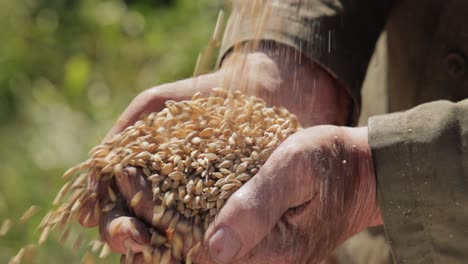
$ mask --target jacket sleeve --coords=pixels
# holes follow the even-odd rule
[[[397,263],[465,263],[468,259],[468,99],[457,103],[439,101],[425,104],[408,111],[374,117],[369,120],[369,140],[373,154],[378,184],[378,192],[385,226]]]
[[[239,0],[233,0],[231,15],[227,25],[220,52],[219,61],[236,45],[253,40],[268,40],[292,47],[299,51],[325,68],[342,83],[354,101],[354,120],[358,117],[360,105],[360,90],[375,43],[383,27],[392,4],[392,0],[255,0],[251,1]]]

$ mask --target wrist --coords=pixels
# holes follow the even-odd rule
[[[266,100],[268,104],[282,106],[298,116],[299,120],[304,127],[323,124],[345,125],[348,120],[350,97],[343,87],[337,82],[333,76],[322,67],[296,50],[287,46],[267,42],[255,49],[237,49],[226,56],[223,61],[221,69],[224,79],[223,86],[228,87],[235,87],[249,94],[253,94]]]
[[[363,195],[357,201],[357,210],[360,210],[365,219],[363,219],[361,229],[363,229],[372,226],[382,225],[383,223],[380,207],[377,195],[377,183],[373,161],[372,152],[368,140],[368,127],[360,127],[354,129],[358,138],[359,153],[361,157],[358,166],[358,175],[360,184],[359,193]]]

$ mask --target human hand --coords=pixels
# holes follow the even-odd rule
[[[234,54],[227,58],[221,69],[214,73],[152,88],[137,96],[124,112],[104,140],[106,142],[126,127],[132,124],[143,115],[161,110],[167,100],[181,100],[188,99],[198,91],[204,96],[209,94],[212,88],[221,86],[230,87],[241,87],[246,93],[256,95],[263,98],[271,105],[284,105],[297,115],[302,124],[306,126],[326,123],[343,124],[346,120],[347,115],[342,103],[343,99],[332,78],[323,71],[304,59],[302,65],[291,69],[290,65],[277,62],[281,59],[276,55],[267,54],[263,52],[254,52],[247,54]],[[128,204],[135,193],[146,188],[141,186],[142,182],[133,183],[121,181],[116,183],[121,195],[121,205],[98,219],[87,217],[85,213],[79,220],[85,226],[92,227],[99,223],[101,235],[114,251],[124,253],[130,248],[134,253],[142,253],[149,240],[148,227],[152,221],[148,213],[152,213],[152,201],[151,196],[144,197],[140,206],[129,210]],[[93,186],[93,178],[88,186]],[[99,193],[108,190],[98,190]],[[87,208],[86,204],[83,208]]]
[[[212,257],[219,263],[318,263],[343,241],[367,227],[382,224],[380,212],[376,196],[376,184],[370,148],[367,142],[367,127],[359,128],[349,128],[330,126],[319,126],[302,130],[291,136],[276,149],[254,178],[232,195],[205,234],[205,239]]]

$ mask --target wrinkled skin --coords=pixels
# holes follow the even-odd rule
[[[221,211],[213,225],[207,230],[206,235],[211,254],[221,263],[229,262],[233,259],[243,263],[318,263],[336,247],[346,239],[367,227],[381,223],[380,212],[376,201],[375,180],[370,152],[367,142],[367,128],[349,128],[329,126],[318,126],[303,130],[291,136],[275,150],[256,176],[233,195]],[[216,238],[212,233],[222,227],[232,234],[223,238]],[[228,258],[230,248],[239,250],[235,258]],[[240,242],[233,242],[229,237],[236,237]]]
[[[318,263],[338,245],[347,238],[368,226],[381,223],[375,195],[375,182],[366,128],[344,128],[332,126],[320,126],[300,131],[281,144],[254,178],[246,184],[232,196],[205,234],[204,248],[194,258],[195,263],[231,262],[246,263]],[[186,100],[199,91],[205,97],[213,87],[242,87],[244,92],[261,97],[270,105],[282,105],[296,115],[303,126],[307,127],[325,124],[344,125],[348,116],[348,95],[327,72],[307,59],[302,57],[300,65],[290,58],[298,56],[285,50],[281,55],[264,49],[259,51],[235,53],[225,60],[221,69],[214,73],[152,88],[137,96],[127,108],[106,137],[105,141],[148,113],[161,110],[167,100]],[[101,236],[110,246],[113,251],[126,254],[129,247],[134,255],[134,263],[144,263],[142,251],[149,243],[148,225],[151,221],[153,207],[151,189],[135,168],[126,168],[124,177],[118,179],[116,184],[121,194],[119,206],[98,219],[89,219],[85,222],[80,218],[81,223],[88,228],[99,225]],[[142,202],[131,210],[127,206],[134,194],[144,190]],[[226,236],[214,235],[222,227]],[[238,239],[237,244],[231,240],[232,236]]]

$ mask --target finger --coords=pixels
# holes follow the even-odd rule
[[[165,232],[175,228],[184,238],[188,232],[187,227],[191,225],[187,219],[181,215],[174,209],[170,209],[163,207],[160,199],[153,199],[153,194],[151,185],[144,177],[141,170],[131,167],[127,167],[124,171],[124,173],[117,178],[117,185],[120,192],[126,201],[129,208],[137,217],[158,230]]]
[[[122,174],[117,176],[116,179],[117,186],[125,201],[127,201],[127,205],[135,214],[137,216],[146,222],[151,225],[153,216],[153,209],[154,205],[158,205],[153,202],[153,196],[151,184],[143,177],[142,171],[134,167],[127,167]]]
[[[205,237],[209,246],[210,253],[218,262],[227,263],[243,256],[257,245],[270,231],[287,209],[301,204],[311,199],[315,194],[310,191],[312,184],[309,179],[300,173],[308,170],[300,167],[299,163],[292,151],[294,145],[290,145],[288,139],[278,150],[274,152],[256,176],[231,196],[213,223],[207,231]],[[287,166],[294,159],[295,169]]]
[[[87,197],[80,208],[77,213],[78,221],[83,227],[90,228],[97,226],[99,223],[99,210],[97,201],[96,197],[90,196],[91,197]],[[97,213],[95,212],[98,211]]]
[[[101,238],[108,244],[112,251],[121,253],[125,253],[130,249],[134,252],[142,252],[144,248],[150,245],[151,237],[148,226],[139,220],[135,218],[127,216],[129,214],[125,208],[122,199],[119,198],[113,210],[103,213],[100,220],[100,228]]]
[[[86,192],[92,193],[90,195],[86,195],[86,200],[82,201],[82,205],[79,209],[77,215],[79,223],[83,226],[89,228],[93,227],[98,225],[102,208],[99,207],[100,204],[107,204],[108,200],[109,199],[107,195],[98,195],[103,193],[107,193],[110,182],[109,180],[105,181],[97,181],[97,179],[93,173],[88,176],[87,183]]]
[[[202,240],[202,234],[200,228],[193,226],[193,222],[180,214],[174,209],[164,209],[155,211],[154,206],[158,208],[164,208],[161,204],[161,200],[157,199],[153,202],[153,194],[149,183],[143,176],[141,170],[131,167],[127,167],[122,175],[117,178],[117,185],[121,194],[137,217],[155,228],[155,235],[168,238],[172,236],[173,242],[176,236],[181,240],[178,241],[184,241],[183,246],[180,251],[181,255],[187,255],[195,244]],[[136,195],[139,202],[134,202]],[[197,253],[193,251],[192,253]]]
[[[280,220],[276,224],[269,232],[267,236],[262,239],[257,245],[238,261],[238,263],[273,264],[278,263],[284,264],[303,263],[316,263],[323,258],[322,251],[316,250],[319,247],[329,247],[327,238],[318,234],[332,233],[338,230],[330,230],[326,227],[321,227],[317,228],[310,224],[316,221],[310,219],[320,214],[315,213],[317,207],[315,203],[319,202],[316,196],[316,198],[302,206],[289,210],[281,216]],[[321,229],[327,230],[323,232],[317,231]]]
[[[201,76],[155,87],[148,89],[137,96],[124,111],[118,119],[116,123],[103,140],[104,142],[109,140],[114,136],[146,114],[153,112],[157,112],[164,108],[164,103],[168,100],[184,100],[189,99],[197,92],[201,92],[202,96],[208,95],[212,88],[215,88],[219,83],[220,78],[219,74],[214,73]]]
[[[298,207],[292,208],[282,215],[280,219],[266,237],[242,258],[238,263],[250,263],[263,264],[279,263],[283,264],[304,263],[320,263],[340,244],[344,241],[346,228],[339,224],[335,224],[334,220],[338,218],[330,215],[324,215],[321,206],[323,203],[318,195],[311,200]]]

